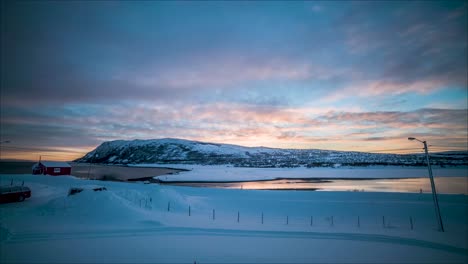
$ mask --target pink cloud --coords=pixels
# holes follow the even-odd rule
[[[353,84],[342,89],[338,90],[323,98],[323,102],[334,102],[352,96],[365,97],[386,96],[399,95],[411,92],[422,94],[427,94],[435,91],[444,88],[445,81],[439,80],[420,80],[422,81],[417,81],[405,83],[386,81],[372,81],[356,82]]]
[[[97,116],[78,116],[60,120],[54,126],[60,125],[72,130],[79,129],[85,133],[84,137],[89,137],[96,141],[103,141],[119,139],[141,139],[174,137],[213,142],[257,146],[303,148],[317,148],[343,150],[366,150],[400,147],[410,145],[405,141],[408,136],[417,136],[429,140],[433,143],[445,144],[447,142],[461,146],[466,145],[466,138],[468,134],[466,110],[434,109],[423,109],[407,112],[393,111],[383,112],[348,111],[307,107],[295,107],[283,108],[231,103],[197,104],[188,105],[172,103],[152,105],[145,103],[133,103],[134,107],[128,108],[116,106],[97,108]],[[35,117],[18,119],[11,117],[5,121],[10,125],[37,125],[48,117],[40,119]]]

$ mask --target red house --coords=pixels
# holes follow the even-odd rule
[[[35,174],[39,174],[56,176],[61,175],[70,175],[71,173],[71,167],[68,163],[64,162],[48,161],[41,161],[33,165],[32,169],[32,173]]]

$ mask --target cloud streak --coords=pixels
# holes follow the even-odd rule
[[[48,142],[54,141],[61,146],[74,146],[66,140],[72,136],[90,145],[103,141],[119,139],[142,139],[172,137],[178,137],[196,140],[257,146],[300,148],[318,148],[352,150],[358,145],[362,147],[389,147],[388,143],[400,139],[399,144],[408,145],[405,141],[408,136],[415,135],[432,140],[438,144],[456,143],[460,146],[466,145],[467,130],[467,109],[419,109],[414,111],[358,112],[330,111],[320,113],[320,109],[298,108],[285,109],[251,105],[225,104],[179,106],[167,105],[153,106],[142,104],[125,111],[118,110],[119,107],[103,107],[95,106],[94,114],[90,116],[79,111],[50,109],[47,114],[24,111],[19,109],[7,114],[11,117],[3,121],[2,138],[8,138],[15,142],[25,142],[31,146],[46,147]],[[67,119],[57,118],[57,113],[67,112]],[[28,133],[17,133],[17,131],[31,131],[36,131],[33,139]],[[48,125],[44,126],[45,121]]]

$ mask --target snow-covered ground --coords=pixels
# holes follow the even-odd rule
[[[184,169],[189,170],[180,172],[176,174],[159,176],[157,178],[163,181],[244,181],[267,180],[282,178],[344,178],[411,178],[428,177],[428,171],[426,167],[412,167],[382,166],[359,168],[361,167],[318,168],[307,168],[303,167],[291,168],[254,168],[236,167],[221,165],[213,165],[209,166],[199,165],[175,164],[136,164],[128,166],[143,167],[166,167]],[[457,167],[447,168],[433,167],[434,176],[441,177],[468,177],[468,167]]]
[[[446,232],[437,232],[431,194],[397,193],[323,192],[236,190],[180,187],[164,185],[91,181],[65,176],[57,177],[34,175],[0,175],[1,185],[9,184],[12,177],[17,184],[23,182],[32,189],[32,197],[24,203],[0,204],[0,263],[30,263],[35,262],[50,263],[117,262],[134,263],[149,262],[153,263],[168,262],[189,263],[250,262],[279,263],[343,262],[376,263],[381,262],[466,263],[468,259],[468,195],[440,195],[439,199]],[[96,192],[89,190],[67,197],[68,189],[91,184],[105,186],[107,191]]]

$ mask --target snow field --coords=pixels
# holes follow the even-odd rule
[[[446,229],[446,233],[437,232],[431,194],[277,191],[233,190],[183,187],[149,184],[91,181],[68,177],[54,177],[35,175],[0,175],[1,184],[24,181],[32,190],[32,198],[22,203],[0,204],[0,262],[153,262],[267,262],[394,262],[464,262],[468,256],[467,249],[468,198],[464,195],[440,195],[441,211]],[[66,196],[70,187],[86,186],[91,184],[104,186],[108,191],[97,192],[86,190],[73,196]],[[414,222],[411,230],[410,216]]]

